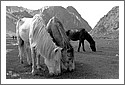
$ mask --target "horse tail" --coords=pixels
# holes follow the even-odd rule
[[[23,23],[19,23],[23,20],[19,19],[16,24],[16,34],[17,38],[18,48],[19,52],[18,57],[20,57],[20,62],[23,63],[23,60],[22,60],[24,53],[24,42],[21,37],[19,33],[19,31],[20,25]]]
[[[20,25],[22,25],[23,24],[21,19],[19,19],[16,24],[16,33],[18,45],[23,46],[24,45],[24,41],[22,39],[19,34],[19,29]]]

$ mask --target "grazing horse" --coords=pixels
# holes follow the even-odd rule
[[[79,42],[78,53],[80,50],[81,44],[82,42],[83,50],[84,51],[85,51],[84,46],[84,40],[87,40],[89,43],[92,50],[92,51],[96,52],[95,42],[91,36],[85,29],[80,29],[82,30],[70,30],[66,31],[66,33],[70,40],[75,41],[79,40]]]
[[[30,55],[31,53],[30,54],[31,49],[30,51],[29,37],[30,24],[32,20],[32,18],[21,18],[23,19],[19,19],[17,22],[16,27],[16,33],[18,46],[19,54],[18,56],[20,57],[20,62],[23,63],[23,57],[26,56],[27,57],[27,61],[30,66],[31,64],[31,60],[29,56],[32,56]]]
[[[40,62],[39,61],[40,56],[44,58],[45,62],[46,66],[47,65],[49,72],[50,75],[55,75],[53,74],[57,75],[61,73],[61,65],[62,53],[61,55],[62,48],[57,46],[53,41],[53,40],[49,33],[47,32],[45,23],[42,17],[40,16],[35,17],[34,15],[33,20],[31,23],[31,25],[29,33],[29,38],[31,50],[32,56],[32,73],[33,75],[36,74],[36,66],[37,68],[36,64],[36,62],[38,66]],[[37,62],[36,60],[37,58]],[[37,55],[39,56],[36,56]]]
[[[75,69],[74,56],[74,50],[70,43],[65,31],[63,26],[61,22],[58,18],[54,17],[52,17],[49,21],[46,28],[47,28],[48,33],[50,33],[50,34],[53,39],[53,40],[56,44],[58,46],[62,48],[63,48],[62,53],[63,57],[62,58],[62,64],[63,62],[62,67],[62,68],[66,70],[73,71]]]

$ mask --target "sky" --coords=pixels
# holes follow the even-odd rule
[[[20,6],[30,9],[36,10],[42,8],[44,6],[64,6],[62,7],[72,6],[77,10],[82,17],[82,18],[86,20],[92,28],[92,30],[100,19],[101,18],[109,12],[114,6],[118,6],[122,4],[121,3],[120,1],[17,1],[13,2],[15,1],[11,2],[7,5],[16,6]]]

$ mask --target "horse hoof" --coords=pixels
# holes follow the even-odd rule
[[[62,73],[55,73],[56,76],[58,76]]]
[[[73,72],[75,70],[70,68],[69,67],[69,72]]]
[[[33,76],[36,75],[37,72],[36,71],[32,71],[31,73]]]
[[[49,74],[51,77],[54,76],[54,73],[49,73]]]
[[[61,73],[61,71],[58,71],[54,74],[57,76],[59,76]]]
[[[45,69],[40,66],[37,66],[37,69],[40,70],[45,71]]]

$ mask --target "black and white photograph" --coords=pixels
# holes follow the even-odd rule
[[[4,84],[123,84],[124,82],[124,37],[124,1],[1,1],[1,83]]]

